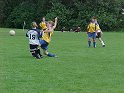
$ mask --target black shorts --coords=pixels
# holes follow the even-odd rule
[[[30,51],[34,51],[37,50],[39,45],[34,45],[30,44],[29,47],[30,47]]]
[[[101,32],[97,32],[96,34],[96,38],[101,38]]]

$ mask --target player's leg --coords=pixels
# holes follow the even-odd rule
[[[95,49],[96,45],[96,40],[97,39],[93,38],[93,46]]]
[[[35,45],[34,49],[35,47],[35,57],[39,59],[43,57],[42,56],[40,52],[39,45]]]
[[[39,54],[38,56],[37,49],[38,45],[34,45],[30,44],[30,51],[33,57],[38,58],[36,59],[40,59],[41,58]]]
[[[104,41],[100,38],[98,38],[101,43],[104,48],[105,46],[105,45]]]
[[[46,50],[44,50],[44,54],[48,56],[49,57],[55,57],[55,55],[51,53],[50,53]]]
[[[35,57],[38,59],[42,58],[42,54],[41,56],[40,51],[39,47],[38,49],[39,45],[34,45],[35,51]]]
[[[46,41],[42,40],[40,40],[41,47],[43,50],[45,55],[49,56],[50,57],[55,57],[55,55],[51,53],[50,53],[46,50],[48,50],[48,45],[49,45]]]
[[[30,50],[31,53],[34,58],[35,56],[35,51],[34,50]]]
[[[39,55],[42,59],[43,57],[40,51],[39,46],[35,52],[38,54],[36,55]]]
[[[89,36],[88,41],[88,47],[91,47],[91,38]]]
[[[30,53],[31,53],[34,58],[35,56],[35,50],[33,45],[31,44],[29,45],[30,49]]]
[[[93,46],[95,49],[96,45],[96,33],[92,33],[93,42]]]
[[[91,47],[91,33],[88,33],[88,47]]]
[[[101,32],[98,32],[97,35],[98,40],[100,41],[103,47],[105,47],[105,43],[103,41],[101,37],[102,37],[102,36]]]

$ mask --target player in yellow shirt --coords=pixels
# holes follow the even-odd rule
[[[55,55],[48,52],[47,49],[48,51],[48,46],[51,40],[52,35],[55,28],[56,28],[57,22],[57,20],[59,19],[55,18],[55,22],[49,21],[48,21],[46,25],[47,27],[47,29],[46,30],[42,30],[43,32],[42,39],[40,41],[41,47],[44,51],[44,54],[50,57],[57,57]]]
[[[91,37],[93,40],[93,46],[95,49],[96,45],[96,31],[99,30],[100,30],[100,28],[98,24],[96,24],[96,17],[92,17],[91,21],[88,26],[87,28],[88,40],[88,46],[91,47]]]
[[[39,24],[42,30],[46,30],[47,28],[45,17],[43,17],[41,23]]]

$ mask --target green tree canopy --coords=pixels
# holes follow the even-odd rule
[[[30,26],[30,22],[33,21],[40,22],[42,17],[46,17],[47,20],[52,20],[57,16],[59,19],[58,26],[57,26],[59,31],[62,27],[66,27],[67,29],[68,30],[75,27],[79,26],[84,30],[85,30],[88,23],[89,23],[90,19],[92,16],[96,16],[98,18],[98,22],[99,22],[102,29],[102,30],[111,31],[118,29],[123,29],[124,20],[124,16],[122,13],[122,9],[124,9],[124,0],[1,0],[0,3],[0,26],[3,27],[22,28],[22,25],[23,21],[26,21],[26,27],[29,28]]]

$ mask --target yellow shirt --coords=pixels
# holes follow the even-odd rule
[[[45,42],[50,43],[51,39],[51,37],[53,34],[53,32],[43,32],[42,40],[47,41]]]
[[[90,23],[87,28],[89,33],[90,31],[92,33],[98,31],[96,30],[100,30],[100,29],[99,25],[94,23]]]
[[[46,29],[47,29],[46,22],[42,22],[41,21],[40,26],[43,30]]]

